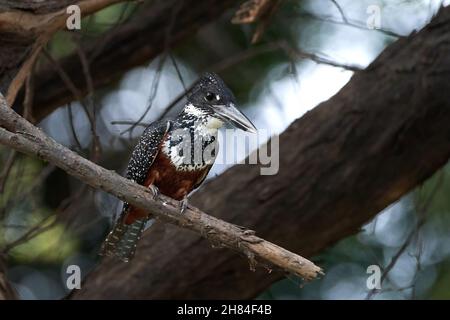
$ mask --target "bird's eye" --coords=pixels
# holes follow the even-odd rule
[[[215,97],[215,95],[213,93],[209,92],[207,92],[205,96],[205,100],[208,101],[213,101]]]

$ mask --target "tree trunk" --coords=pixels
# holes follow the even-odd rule
[[[280,136],[280,170],[276,176],[260,176],[259,166],[237,165],[209,183],[193,196],[191,202],[200,208],[230,222],[254,229],[263,237],[292,251],[312,256],[339,240],[357,232],[361,226],[382,210],[428,178],[448,161],[450,152],[450,7],[442,10],[425,29],[388,47],[366,70],[356,73],[348,84],[336,95],[296,121]],[[72,298],[79,299],[120,298],[253,298],[284,275],[275,271],[269,274],[263,267],[251,273],[246,259],[222,249],[213,250],[196,235],[173,226],[154,226],[141,241],[135,259],[128,264],[107,260],[88,276],[81,289],[73,293]]]

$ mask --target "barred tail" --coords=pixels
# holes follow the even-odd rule
[[[126,224],[119,220],[114,227],[107,237],[102,246],[100,253],[100,255],[105,256],[115,256],[121,260],[127,262],[132,259],[135,253],[137,243],[141,236],[148,221],[149,221],[146,217],[145,219],[138,219],[130,224]]]

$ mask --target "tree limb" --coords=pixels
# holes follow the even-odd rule
[[[362,225],[383,209],[429,177],[446,163],[450,156],[450,81],[450,8],[444,8],[426,29],[392,44],[367,70],[356,73],[349,83],[335,96],[293,123],[280,137],[280,173],[275,176],[260,176],[259,167],[235,166],[213,181],[193,196],[192,203],[221,218],[239,225],[256,226],[260,234],[291,250],[311,256],[339,240],[358,231]],[[161,235],[152,230],[141,241],[135,259],[130,264],[120,264],[107,259],[88,277],[81,291],[74,293],[73,298],[252,298],[280,277],[279,272],[269,275],[261,270],[249,273],[242,259],[223,250],[211,250],[194,235],[168,225],[165,235],[170,241],[161,241]]]
[[[21,89],[41,50],[51,38],[55,32],[65,27],[68,16],[66,9],[67,5],[74,4],[78,6],[83,17],[89,15],[115,3],[132,0],[92,0],[70,1],[65,0],[59,3],[50,1],[31,4],[31,1],[23,0],[14,5],[8,1],[0,1],[0,38],[4,44],[0,49],[0,89],[7,92],[7,100],[9,105],[13,104],[20,89]],[[30,12],[26,10],[16,10],[17,5],[21,7],[32,5],[35,10]],[[46,9],[42,14],[38,8]]]
[[[143,64],[159,55],[164,49],[165,42],[170,48],[191,35],[197,30],[222,15],[225,10],[236,5],[236,1],[230,0],[214,0],[208,1],[186,0],[182,1],[172,0],[157,1],[139,10],[130,21],[107,32],[99,39],[82,44],[86,55],[89,59],[91,73],[94,87],[97,88],[114,83],[124,72],[132,68]],[[46,95],[37,95],[34,103],[33,114],[37,120],[41,120],[57,108],[73,100],[73,95],[60,79],[58,74],[49,65],[36,73],[36,92],[46,92]],[[58,62],[69,76],[78,89],[83,95],[87,94],[88,88],[83,74],[78,71],[82,69],[82,63],[78,54],[74,53]],[[167,24],[176,6],[183,6],[178,10],[183,13],[174,22],[169,39],[165,40]],[[19,100],[15,108],[21,105]]]
[[[379,212],[428,178],[446,163],[450,156],[450,35],[450,7],[446,7],[426,28],[415,34],[399,40],[388,47],[366,70],[356,72],[348,84],[336,95],[295,121],[280,137],[280,170],[276,176],[261,176],[258,166],[235,166],[200,189],[191,199],[192,203],[219,218],[239,225],[254,226],[263,237],[293,251],[309,256],[315,255],[337,241],[355,233]],[[78,299],[152,299],[159,298],[186,299],[191,298],[243,299],[254,298],[283,275],[274,271],[269,277],[263,270],[248,272],[244,260],[226,251],[218,250],[212,251],[194,235],[167,224],[164,234],[154,229],[142,238],[135,258],[131,264],[124,265],[105,260],[87,278],[80,291],[75,292],[72,297]]]
[[[144,209],[165,221],[193,231],[215,244],[230,248],[242,253],[250,260],[251,265],[255,265],[259,261],[273,265],[307,280],[311,280],[321,273],[321,269],[308,260],[301,257],[254,235],[254,232],[231,224],[208,215],[193,207],[189,207],[184,213],[180,214],[179,203],[167,197],[160,195],[158,200],[152,199],[151,193],[148,189],[120,176],[113,171],[109,171],[85,159],[46,136],[43,132],[21,117],[8,107],[4,98],[0,94],[0,127],[0,143],[26,154],[36,156],[59,167],[92,187],[106,191],[133,205]]]

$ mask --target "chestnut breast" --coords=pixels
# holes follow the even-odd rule
[[[177,170],[177,167],[172,163],[170,159],[165,153],[160,151],[157,156],[150,169],[147,178],[145,182],[145,186],[149,186],[151,184],[155,185],[161,193],[176,200],[181,200],[197,186],[198,186],[208,173],[211,166],[208,166],[194,170]]]

